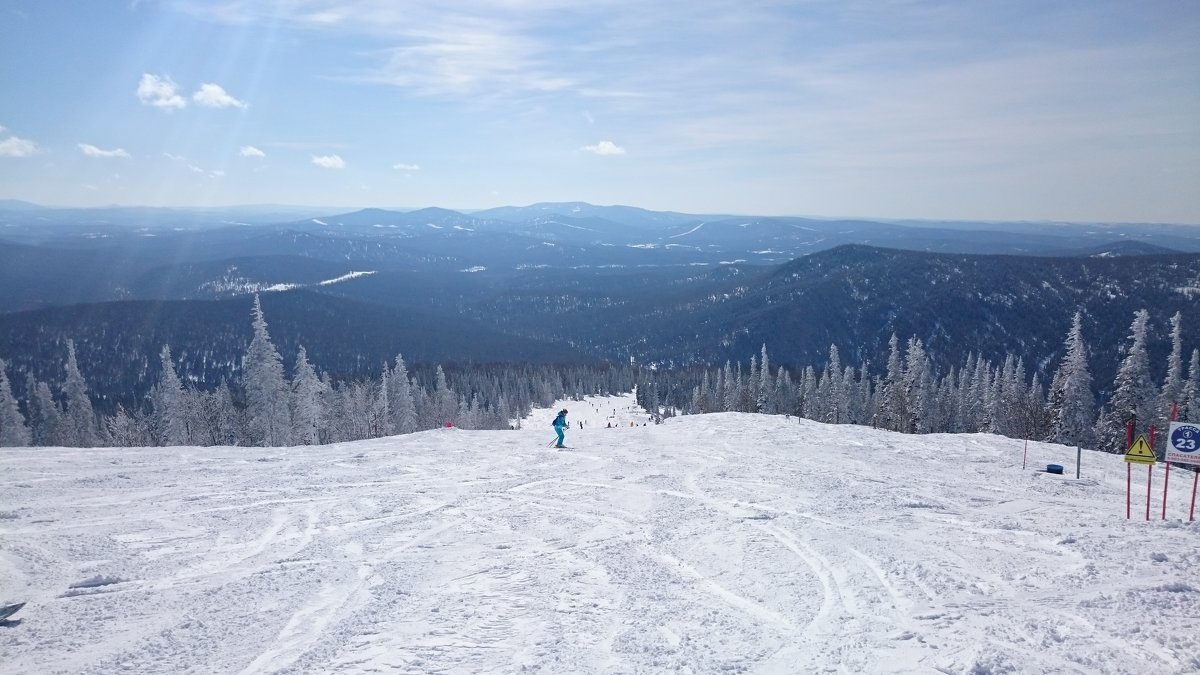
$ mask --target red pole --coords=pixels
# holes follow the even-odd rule
[[[1151,487],[1151,483],[1153,467],[1153,464],[1148,464],[1147,496],[1146,501],[1146,520],[1149,521],[1150,519]]]
[[[1131,447],[1133,443],[1134,420],[1129,420],[1126,425],[1127,439],[1127,449]]]
[[[1200,467],[1196,467],[1194,470],[1194,476],[1191,506],[1189,512],[1189,522],[1194,521],[1194,512],[1196,499],[1197,485],[1197,481],[1200,480]]]
[[[1168,461],[1165,466],[1162,510],[1162,520],[1165,520],[1167,505],[1167,496],[1169,479],[1170,463]]]

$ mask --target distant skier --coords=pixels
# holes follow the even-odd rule
[[[552,424],[554,426],[557,436],[556,448],[564,448],[564,432],[569,423],[566,418],[568,410],[564,409],[558,412],[558,414]]]

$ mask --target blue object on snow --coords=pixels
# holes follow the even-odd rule
[[[1047,473],[1063,475],[1063,466],[1056,464],[1048,464],[1046,470]]]

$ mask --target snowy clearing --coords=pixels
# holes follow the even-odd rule
[[[1154,521],[1124,520],[1125,466],[1120,457],[1084,452],[1083,480],[1074,480],[1074,450],[1031,442],[1028,470],[1021,470],[1022,441],[984,435],[907,436],[864,428],[737,413],[674,418],[657,427],[625,397],[561,403],[571,411],[566,451],[553,451],[550,411],[538,411],[519,432],[444,430],[330,446],[297,448],[4,449],[0,454],[0,601],[29,603],[0,629],[6,673],[96,673],[649,672],[1183,673],[1200,671],[1200,526],[1185,522],[1191,474],[1173,470],[1169,521],[1158,521],[1162,469],[1155,468]],[[1144,517],[1146,468],[1135,467],[1134,512]],[[1066,465],[1066,477],[1033,471],[1050,461]]]

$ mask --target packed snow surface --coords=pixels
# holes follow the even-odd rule
[[[1019,672],[1182,673],[1200,670],[1200,527],[1185,522],[1192,475],[1175,469],[1167,521],[1160,521],[1162,468],[1157,466],[1151,522],[1144,521],[1146,468],[1134,467],[1134,520],[1125,520],[1125,467],[1120,457],[1084,452],[1083,479],[1074,479],[1074,449],[1031,442],[1028,470],[1021,470],[1023,442],[989,435],[911,436],[769,416],[733,413],[673,418],[656,426],[625,397],[569,402],[568,451],[553,450],[550,411],[537,411],[518,432],[443,430],[332,446],[293,448],[4,449],[0,454],[0,601],[28,601],[23,611],[0,626],[0,652],[6,673],[477,673],[490,672],[605,673]],[[1034,471],[1049,462],[1066,464],[1066,476]]]

